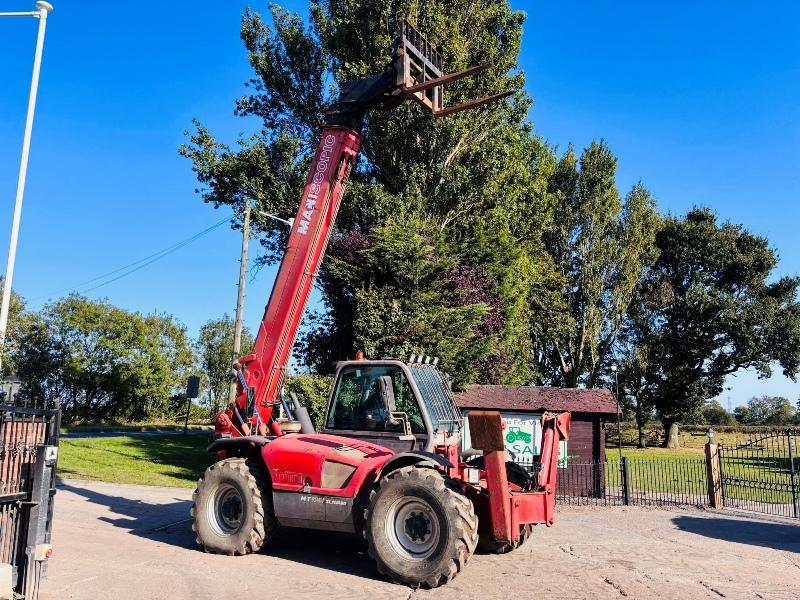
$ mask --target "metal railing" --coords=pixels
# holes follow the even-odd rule
[[[624,457],[620,460],[595,461],[569,461],[558,469],[557,496],[559,503],[564,504],[613,506],[618,505],[682,505],[709,506],[708,485],[705,458],[681,458],[631,459]],[[520,465],[535,474],[541,466],[536,462]]]
[[[800,458],[798,454],[800,443],[800,430],[787,430],[767,433],[754,437],[747,442],[737,445],[720,445],[718,450],[721,478],[721,486],[724,505],[728,507],[786,517],[800,518]]]

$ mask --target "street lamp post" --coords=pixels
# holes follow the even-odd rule
[[[31,85],[28,104],[14,210],[10,239],[8,258],[0,306],[0,349],[4,346],[5,342],[17,243],[28,163],[31,135],[37,95],[47,16],[53,9],[52,5],[44,1],[37,1],[36,10],[29,12],[6,12],[0,13],[0,17],[7,16],[12,17],[17,16],[38,18],[39,22]],[[0,355],[0,366],[2,366],[2,355]]]
[[[622,463],[622,454],[621,431],[621,411],[619,398],[618,377],[618,367],[617,363],[612,363],[611,368],[614,375],[615,383],[615,396],[617,407],[617,418],[618,448],[620,463]]]

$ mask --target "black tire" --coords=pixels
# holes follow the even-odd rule
[[[208,468],[198,484],[193,496],[191,515],[194,519],[193,528],[197,535],[197,541],[206,552],[231,555],[243,555],[258,551],[273,536],[278,524],[274,515],[270,485],[266,470],[255,459],[231,458],[216,463]]]
[[[512,551],[522,546],[532,535],[534,524],[520,525],[520,538],[519,543],[515,544],[494,540],[485,536],[480,536],[478,543],[478,549],[483,552],[495,554],[504,554]]]
[[[379,572],[396,582],[413,587],[435,588],[450,581],[462,570],[473,553],[478,540],[477,527],[478,523],[471,501],[463,495],[459,483],[450,480],[434,469],[410,466],[394,471],[383,478],[372,492],[365,514],[364,535],[369,556],[376,562]]]

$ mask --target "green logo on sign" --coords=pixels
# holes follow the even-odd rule
[[[506,440],[510,445],[518,441],[522,441],[523,443],[527,444],[531,443],[532,439],[531,434],[523,431],[518,427],[510,427],[506,435]]]

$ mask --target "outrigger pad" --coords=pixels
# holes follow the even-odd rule
[[[502,433],[503,425],[501,414],[497,411],[470,411],[468,415],[470,439],[472,448],[486,452],[505,450],[505,446]]]

